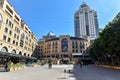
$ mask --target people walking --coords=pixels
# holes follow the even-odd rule
[[[52,63],[50,59],[48,62],[48,66],[50,70],[52,67]]]
[[[5,72],[9,71],[8,70],[8,64],[6,62],[4,69]]]
[[[49,66],[50,70],[52,67],[52,63],[50,61]]]

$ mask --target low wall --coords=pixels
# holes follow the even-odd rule
[[[106,65],[96,64],[96,66],[98,66],[108,68],[120,70],[120,66],[114,66]]]

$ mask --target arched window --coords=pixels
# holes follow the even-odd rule
[[[68,40],[66,39],[62,39],[61,44],[62,52],[67,52],[68,50]]]
[[[11,53],[14,54],[16,54],[16,50],[14,48]]]
[[[24,56],[26,56],[26,53],[24,53]]]
[[[27,55],[30,56],[30,54]]]
[[[20,50],[19,54],[22,55],[22,52]]]
[[[8,51],[7,47],[4,47],[0,50],[3,52],[8,52]]]

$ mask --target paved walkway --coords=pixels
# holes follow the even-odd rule
[[[89,65],[87,66],[83,66],[81,70],[81,68],[78,67],[80,66],[76,66],[75,65],[74,70],[71,74],[73,74],[73,77],[77,78],[75,79],[78,80],[120,80],[120,70],[117,70],[100,67],[97,67],[93,65]]]
[[[48,66],[46,65],[42,66],[32,67],[27,67],[24,69],[16,71],[10,72],[0,72],[0,80],[120,80],[120,71],[116,70],[103,68],[99,67],[95,67],[94,65],[82,66],[84,67],[80,68],[79,65],[75,66],[69,65],[53,65],[53,68],[52,69],[48,69]],[[68,73],[64,73],[65,68],[66,70],[71,69],[72,69],[72,71]]]

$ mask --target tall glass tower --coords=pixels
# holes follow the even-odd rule
[[[82,37],[80,38],[85,37],[87,36],[91,38],[89,39],[96,39],[98,36],[98,25],[97,12],[93,10],[84,2],[83,3],[80,7],[78,11],[75,12],[74,17],[74,27],[75,37]]]

